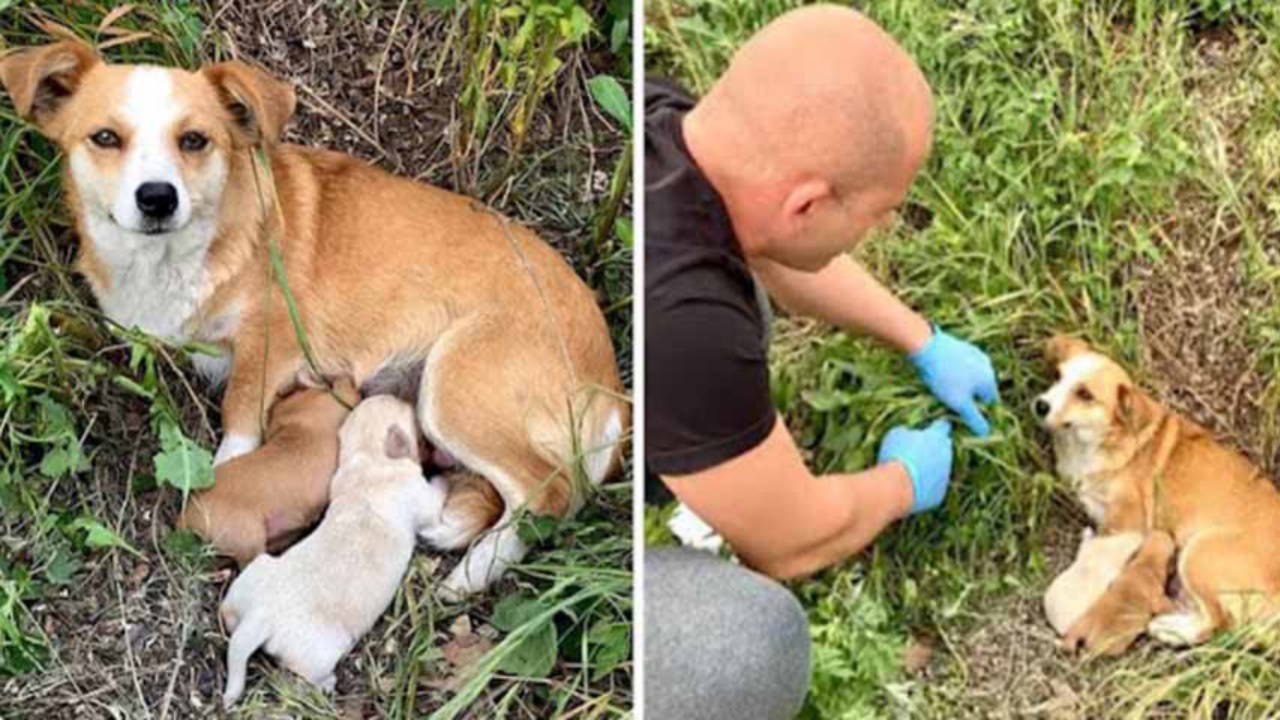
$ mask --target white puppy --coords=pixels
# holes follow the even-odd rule
[[[228,675],[223,704],[230,707],[243,693],[248,659],[259,647],[311,683],[332,691],[336,663],[369,631],[393,599],[414,550],[417,533],[432,528],[440,519],[446,492],[438,480],[428,483],[423,477],[415,434],[416,424],[412,407],[390,396],[375,396],[360,403],[339,430],[339,467],[332,481],[330,506],[317,529],[282,556],[259,555],[233,583],[219,611],[231,636],[228,649]]]
[[[1051,583],[1044,597],[1044,609],[1049,622],[1059,635],[1064,635],[1089,609],[1103,594],[1143,543],[1144,535],[1140,532],[1127,532],[1095,537],[1092,529],[1085,528],[1075,562]]]

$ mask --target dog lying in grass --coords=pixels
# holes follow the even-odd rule
[[[418,536],[440,523],[446,493],[439,483],[429,482],[423,477],[412,406],[390,396],[376,396],[359,404],[341,427],[339,441],[340,463],[332,481],[330,505],[321,523],[312,533],[280,557],[260,555],[236,578],[219,610],[230,637],[227,656],[227,681],[223,702],[229,708],[243,693],[248,659],[260,646],[291,671],[327,690],[333,690],[336,664],[372,627],[391,602],[410,561]]]
[[[349,377],[335,382],[332,390],[308,385],[304,377],[302,385],[274,404],[265,436],[267,442],[260,449],[217,466],[213,488],[193,495],[179,520],[179,527],[189,528],[210,542],[222,554],[232,556],[242,568],[266,550],[279,551],[295,533],[313,525],[329,503],[329,490],[338,462],[338,429],[361,397]]]
[[[1143,533],[1129,532],[1097,537],[1091,528],[1085,528],[1077,555],[1073,563],[1051,583],[1044,597],[1044,609],[1049,622],[1059,636],[1065,635],[1068,631],[1106,591],[1108,587],[1142,545]]]
[[[1157,530],[1144,537],[1136,533],[1123,533],[1117,537],[1139,536],[1141,546],[1131,560],[1115,567],[1114,579],[1064,635],[1062,647],[1074,653],[1083,649],[1094,655],[1119,655],[1125,652],[1146,629],[1153,616],[1171,613],[1175,608],[1166,593],[1169,567],[1177,547],[1168,532]]]
[[[1280,514],[1280,493],[1268,478],[1240,454],[1217,443],[1205,429],[1166,408],[1136,386],[1122,367],[1079,340],[1059,335],[1046,342],[1046,357],[1058,368],[1058,381],[1035,401],[1035,413],[1052,435],[1058,474],[1070,485],[1101,534],[1164,531],[1172,537],[1178,551],[1176,574],[1181,591],[1176,610],[1162,611],[1147,625],[1147,632],[1160,642],[1177,647],[1203,643],[1224,627],[1272,616],[1280,610],[1280,552],[1276,551]]]
[[[305,365],[304,346],[290,314],[295,311],[322,374],[352,376],[361,387],[383,375],[416,370],[417,418],[422,434],[494,485],[507,521],[520,509],[560,517],[574,512],[585,498],[584,487],[601,483],[618,468],[629,414],[607,325],[594,295],[557,251],[535,234],[471,199],[387,173],[347,155],[281,142],[297,100],[288,83],[237,60],[186,69],[106,63],[85,43],[68,40],[0,56],[0,78],[19,116],[57,144],[63,153],[63,189],[80,239],[77,262],[105,315],[119,324],[178,342],[201,341],[223,348],[221,357],[197,356],[197,367],[208,376],[226,381],[222,402],[223,437],[214,460],[219,465],[260,447],[262,414]],[[493,507],[482,513],[450,519],[468,553],[440,588],[450,598],[479,592],[528,551],[509,521],[487,534]],[[282,266],[294,303],[285,303],[268,266]]]

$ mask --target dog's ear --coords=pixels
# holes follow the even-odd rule
[[[1074,355],[1090,350],[1089,345],[1080,339],[1059,333],[1054,335],[1045,342],[1044,349],[1044,354],[1047,360],[1055,366],[1065,361]]]
[[[85,74],[103,61],[88,45],[76,40],[65,40],[54,44],[14,51],[0,57],[0,81],[10,96],[19,115],[34,124],[43,133],[47,135],[50,124],[68,99],[74,94]]]
[[[1115,414],[1116,422],[1131,432],[1136,432],[1146,427],[1156,419],[1158,409],[1153,399],[1140,389],[1131,384],[1126,383],[1118,386]]]
[[[218,92],[234,123],[237,143],[242,146],[256,146],[279,142],[285,127],[296,109],[296,94],[290,85],[260,69],[239,61],[229,61],[204,67],[201,72]]]
[[[384,449],[387,456],[392,459],[418,459],[416,441],[397,425],[392,425],[389,429],[385,441]]]

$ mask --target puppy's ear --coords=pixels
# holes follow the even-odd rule
[[[1158,408],[1154,400],[1143,391],[1128,383],[1117,386],[1117,400],[1115,412],[1116,423],[1131,432],[1136,432],[1143,429],[1156,420]]]
[[[67,40],[53,44],[14,51],[0,58],[0,81],[10,96],[19,115],[34,124],[42,133],[49,135],[49,126],[65,103],[77,90],[85,74],[102,61],[89,46],[77,40]]]
[[[279,142],[285,127],[296,109],[296,95],[291,85],[259,69],[236,60],[207,66],[200,72],[217,90],[234,123],[237,145],[250,147]]]
[[[1059,333],[1045,341],[1044,354],[1047,360],[1055,366],[1075,355],[1090,350],[1089,345],[1080,339]]]
[[[384,451],[388,458],[395,459],[418,459],[416,441],[397,425],[392,425],[389,429],[385,440]]]

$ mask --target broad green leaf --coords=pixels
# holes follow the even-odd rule
[[[118,547],[136,555],[142,555],[122,538],[113,531],[92,518],[86,517],[80,517],[71,524],[70,529],[86,532],[85,543],[87,547],[95,549],[112,548]]]
[[[188,438],[170,421],[161,426],[161,452],[156,454],[154,462],[157,483],[169,485],[181,491],[186,495],[192,491],[211,487],[214,482],[213,458],[211,453]]]
[[[628,625],[622,624],[597,623],[590,631],[589,640],[592,644],[592,673],[594,678],[599,678],[611,672],[628,659],[631,651],[631,630]]]
[[[533,619],[547,609],[537,597],[526,595],[516,594],[506,596],[496,604],[493,615],[490,620],[491,624],[496,628],[504,632],[511,632]]]
[[[608,75],[597,75],[588,81],[588,88],[592,97],[601,108],[629,132],[632,126],[632,112],[631,103],[623,86],[614,78]]]
[[[59,445],[46,452],[40,463],[39,468],[41,474],[50,479],[56,479],[67,475],[75,465],[75,454],[65,446]]]
[[[83,564],[76,555],[66,548],[62,547],[57,549],[44,569],[47,580],[52,584],[62,585],[69,584],[74,575]]]
[[[557,657],[558,634],[554,622],[549,621],[525,638],[502,659],[498,666],[499,671],[526,678],[542,678],[548,676],[554,668]]]

